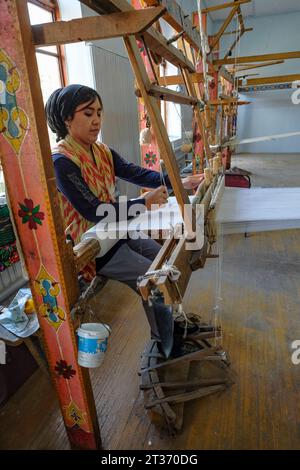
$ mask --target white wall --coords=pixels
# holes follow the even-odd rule
[[[239,108],[237,133],[240,139],[289,132],[300,131],[300,104],[296,105],[292,103],[291,98],[293,90],[274,90],[272,91],[262,91],[254,93],[247,93],[240,98],[248,100],[253,103]],[[300,12],[290,14],[269,16],[256,18],[246,18],[244,26],[255,28],[252,32],[246,33],[242,38],[238,52],[240,56],[256,55],[299,50],[300,38]],[[293,137],[287,139],[243,145],[238,148],[238,152],[269,153],[300,153],[300,137]],[[251,70],[247,73],[258,73],[262,76],[300,74],[300,59],[287,60],[282,64]],[[231,36],[225,36],[220,49],[227,50],[233,40]],[[219,22],[214,25],[216,32],[220,26]],[[231,27],[235,24],[232,22]]]

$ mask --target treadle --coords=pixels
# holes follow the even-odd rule
[[[234,377],[228,368],[229,364],[224,350],[218,346],[211,345],[202,335],[210,334],[214,338],[221,335],[219,327],[210,332],[187,337],[184,341],[188,340],[199,347],[197,351],[174,358],[164,359],[158,351],[157,343],[154,339],[148,342],[142,355],[140,373],[140,388],[144,396],[144,405],[150,417],[152,423],[160,427],[167,427],[172,435],[180,431],[183,425],[184,406],[185,402],[211,395],[224,390],[234,383]],[[201,340],[197,340],[200,335]]]

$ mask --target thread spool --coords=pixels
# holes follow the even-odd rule
[[[217,174],[219,170],[219,159],[218,157],[214,157],[213,160],[213,170],[212,168],[213,175],[217,175]]]
[[[211,170],[209,168],[205,168],[204,171],[204,177],[205,185],[208,186],[210,185],[211,181]]]
[[[192,144],[183,144],[181,147],[181,151],[184,153],[190,153],[192,150]]]
[[[152,137],[151,134],[150,128],[146,127],[147,128],[142,129],[140,133],[140,136],[139,141],[140,145],[151,144]]]

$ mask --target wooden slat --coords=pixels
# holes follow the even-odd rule
[[[266,84],[283,83],[293,82],[299,80],[300,80],[300,74],[293,74],[289,75],[274,76],[268,77],[262,77],[254,79],[251,79],[247,80],[247,84],[242,86],[249,86]],[[242,82],[240,80],[239,85],[242,85]]]
[[[184,55],[173,46],[167,44],[167,41],[162,34],[161,34],[152,27],[151,27],[142,35],[148,48],[157,54],[163,57],[177,67],[180,66],[186,68],[192,72],[195,72],[194,65],[184,57]],[[81,2],[93,10],[100,14],[136,10],[125,0],[81,0]]]
[[[121,12],[105,15],[76,19],[69,21],[60,21],[36,25],[32,26],[34,41],[35,46],[46,46],[64,44],[84,41],[88,41],[118,37],[130,34],[135,34],[142,33],[164,13],[165,7],[154,7],[147,9],[125,12]]]
[[[211,100],[206,104],[209,104],[211,106],[228,106],[229,103],[227,101],[221,100]],[[234,101],[233,103],[236,105],[240,106],[245,104],[249,104],[252,102],[250,101]]]
[[[232,84],[234,84],[234,79],[230,72],[227,71],[225,67],[221,67],[219,71],[219,76],[225,79]]]
[[[222,59],[213,61],[213,65],[224,65],[254,62],[259,62],[275,60],[296,59],[300,58],[300,51],[290,51],[292,52],[287,52],[267,54],[250,56],[245,56],[234,58]]]
[[[232,30],[234,31],[224,32],[223,35],[229,35],[236,34],[240,31],[236,30]],[[254,28],[244,28],[244,32],[249,32],[253,31]]]
[[[195,72],[195,68],[193,64],[184,56],[182,52],[170,44],[168,45],[167,41],[162,34],[153,28],[150,28],[143,34],[147,47],[154,52],[165,59],[170,62],[177,67],[182,67],[186,68],[191,72]]]
[[[234,16],[237,11],[238,7],[237,6],[233,8],[221,27],[217,34],[214,38],[212,43],[210,47],[210,52],[212,52],[217,45],[222,35],[225,31],[228,26],[232,20]]]
[[[167,89],[167,88],[154,85],[152,85],[147,91],[150,96],[153,96],[161,100],[163,100],[181,104],[188,105],[194,105],[198,103],[198,99],[190,96],[179,93],[173,90]],[[142,96],[141,90],[137,89],[136,91],[136,95],[140,97]]]
[[[161,249],[153,261],[148,271],[154,271],[161,268],[162,265],[165,261],[170,255],[176,245],[176,241],[173,237],[165,241]],[[144,279],[138,283],[138,287],[144,300],[147,300],[148,298],[151,281],[148,279]]]
[[[242,4],[249,3],[252,1],[250,0],[239,0],[235,2],[230,2],[219,5],[212,6],[204,9],[202,9],[202,13],[206,14],[207,13],[214,11],[216,11],[227,8],[233,7],[237,4],[241,5]]]
[[[157,0],[154,4],[160,4],[166,8],[166,12],[164,15],[164,20],[168,22],[175,30],[175,31],[180,32],[184,31],[184,37],[186,40],[195,50],[200,51],[201,49],[201,42],[199,33],[195,30],[189,16],[185,14],[181,7],[176,1],[172,0]],[[153,5],[153,0],[145,0],[145,2],[148,6]]]
[[[224,100],[214,99],[216,100],[211,100],[207,103],[210,105],[217,106],[219,105],[226,106],[231,103],[235,104],[236,105],[248,104],[252,102],[246,101],[237,101],[236,99],[228,100]]]
[[[74,246],[73,250],[75,257],[75,261],[76,271],[79,272],[92,261],[93,261],[100,251],[100,245],[98,240],[95,239],[86,240],[81,242]]]
[[[232,73],[236,72],[236,73],[247,70],[253,69],[270,66],[284,63],[284,60],[279,60],[277,61],[272,61],[260,64],[249,64],[246,66],[244,66],[236,68],[236,70],[232,69],[231,68],[230,73]]]
[[[184,80],[182,76],[183,75],[171,75],[169,76],[159,77],[159,85],[166,86],[176,85],[181,84],[185,84]],[[194,83],[199,83],[203,81],[203,73],[194,73],[190,75],[193,82]]]

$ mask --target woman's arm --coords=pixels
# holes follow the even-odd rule
[[[103,219],[105,215],[99,216],[96,213],[100,204],[107,204],[107,202],[101,201],[94,195],[82,177],[80,170],[76,164],[66,157],[60,154],[53,155],[56,183],[59,190],[70,202],[75,209],[86,219],[91,222],[97,223]],[[140,198],[133,201],[126,201],[126,208],[123,207],[123,213],[127,214],[130,207],[134,204],[141,204],[145,206],[145,198]],[[117,201],[116,203],[108,203],[115,208],[116,220],[112,220],[111,222],[120,221],[120,205]]]
[[[122,179],[142,187],[151,188],[156,188],[164,184],[166,185],[168,190],[172,190],[172,188],[168,175],[164,174],[164,180],[163,182],[159,172],[150,170],[139,166],[129,162],[118,154],[115,150],[111,149],[114,164],[115,174],[116,176]],[[200,184],[204,177],[202,173],[196,175],[192,175],[182,178],[182,183],[185,189],[195,189]]]
[[[161,176],[159,172],[150,170],[139,166],[129,162],[118,154],[114,149],[110,149],[112,153],[113,159],[114,164],[115,174],[119,178],[142,187],[152,188],[156,188],[162,185],[163,181],[161,180]],[[168,189],[172,189],[170,181],[167,175],[164,176],[166,185]]]

